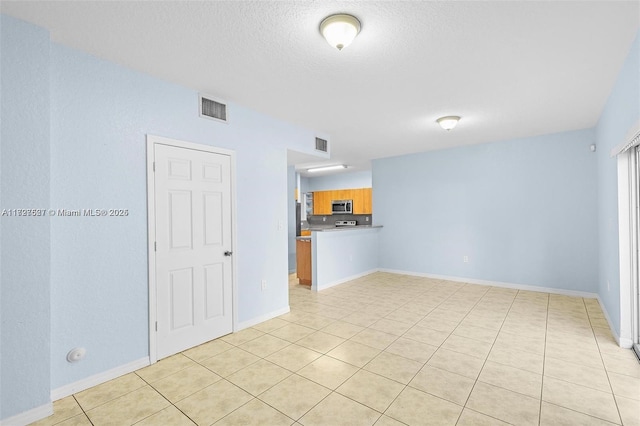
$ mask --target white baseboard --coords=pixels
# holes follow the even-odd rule
[[[349,281],[354,280],[373,273],[380,270],[376,268],[360,273],[347,277],[325,284],[320,287],[316,286],[312,286],[312,290],[319,291],[327,289],[334,286],[342,284]]]
[[[49,403],[43,405],[24,412],[3,420],[0,420],[0,426],[21,426],[29,424],[45,418],[53,414],[53,405],[50,401]]]
[[[570,296],[588,298],[596,298],[598,297],[597,293],[553,288],[502,282],[475,279],[469,278],[440,275],[426,273],[422,273],[381,268],[379,271],[404,275],[417,276],[466,283],[498,287],[505,288],[528,291],[541,292]]]
[[[51,390],[51,396],[52,402],[89,388],[95,386],[150,365],[149,357],[145,357],[120,366],[94,375],[55,389]]]
[[[611,332],[618,345],[622,348],[628,349],[633,347],[633,341],[628,338],[621,338],[616,331],[614,327],[608,312],[602,300],[598,294],[597,299],[607,322],[609,326]]]
[[[249,320],[238,323],[234,332],[236,332],[253,326],[287,313],[290,312],[290,307],[286,305],[286,307],[269,313],[258,317],[253,318]]]

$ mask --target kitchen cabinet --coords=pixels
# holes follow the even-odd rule
[[[306,239],[300,239],[296,240],[296,255],[297,259],[296,266],[296,272],[300,284],[307,285],[311,285],[311,274],[312,276],[311,267],[311,238]]]
[[[333,190],[335,191],[330,191],[333,198],[331,199],[336,200],[348,200],[352,199],[352,194],[353,190]]]
[[[372,188],[363,188],[359,189],[353,190],[354,194],[353,201],[354,199],[353,210],[353,214],[372,214]]]
[[[332,201],[333,191],[315,191],[313,197],[313,215],[332,215]]]
[[[351,189],[324,191],[317,191],[313,193],[313,215],[332,215],[332,206],[331,204],[333,200],[353,200],[353,214],[372,214],[372,188],[361,188],[359,189]]]

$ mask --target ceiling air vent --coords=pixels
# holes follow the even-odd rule
[[[320,138],[316,137],[315,142],[315,149],[319,151],[326,152],[328,152],[328,141]]]
[[[213,97],[205,95],[199,95],[200,105],[200,116],[218,121],[224,122],[228,122],[227,104],[223,101],[214,99]]]

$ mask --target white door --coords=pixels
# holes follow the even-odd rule
[[[154,143],[155,230],[156,238],[155,259],[157,330],[156,340],[157,360],[232,332],[233,321],[232,308],[232,285],[231,160],[228,155]]]

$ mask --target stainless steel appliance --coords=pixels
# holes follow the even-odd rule
[[[336,221],[335,224],[336,227],[343,227],[356,226],[357,224],[358,223],[354,220],[346,220],[344,221]]]
[[[353,214],[353,200],[332,200],[332,214]]]

